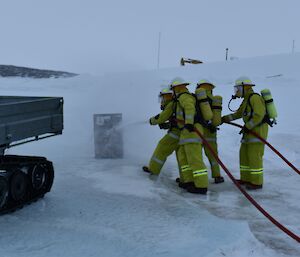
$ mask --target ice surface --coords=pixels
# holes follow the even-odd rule
[[[300,256],[299,245],[274,226],[247,201],[227,178],[225,183],[220,185],[210,184],[208,196],[197,196],[186,193],[177,187],[174,180],[177,176],[177,165],[174,156],[168,160],[159,178],[150,177],[141,171],[141,166],[147,163],[157,142],[164,132],[147,124],[148,118],[160,112],[157,97],[161,85],[176,76],[181,76],[192,83],[204,77],[216,83],[216,93],[224,97],[224,114],[228,113],[226,105],[233,92],[232,82],[240,75],[247,75],[257,84],[256,91],[266,88],[271,89],[279,114],[278,125],[270,130],[269,141],[279,148],[282,152],[296,167],[300,167],[300,121],[298,111],[298,97],[300,93],[300,81],[298,77],[300,62],[300,54],[243,59],[224,63],[207,64],[155,71],[115,74],[98,77],[85,75],[73,78],[40,80],[26,79],[0,79],[1,95],[63,96],[65,100],[65,130],[61,136],[7,150],[11,154],[28,154],[45,156],[54,162],[56,174],[53,190],[43,199],[15,213],[0,217],[0,256],[169,256],[273,256]],[[263,191],[251,193],[271,214],[295,233],[300,234],[300,218],[299,191],[300,177],[266,147],[265,162],[265,185]],[[93,117],[94,113],[122,113],[124,122],[120,128],[124,135],[125,158],[121,160],[94,160]],[[240,137],[236,128],[224,124],[219,132],[220,157],[232,172],[238,177],[238,153]]]

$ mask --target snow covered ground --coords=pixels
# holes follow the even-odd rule
[[[224,114],[228,113],[226,105],[233,92],[233,82],[239,75],[247,75],[257,84],[256,91],[266,88],[271,88],[279,113],[278,125],[270,130],[269,139],[296,167],[300,167],[300,122],[298,108],[300,89],[299,69],[300,65],[300,54],[260,57],[228,62],[206,64],[155,71],[110,74],[100,77],[85,75],[67,79],[0,79],[1,95],[63,96],[65,100],[65,129],[62,136],[10,149],[7,153],[45,156],[54,162],[56,174],[55,182],[52,191],[43,199],[12,214],[0,216],[0,257],[21,256],[175,256],[240,256],[300,256],[300,245],[275,227],[244,198],[224,174],[226,182],[220,185],[210,184],[208,196],[198,196],[187,193],[177,187],[174,181],[178,172],[174,156],[168,160],[159,178],[151,178],[141,171],[141,166],[147,163],[157,142],[164,132],[147,124],[148,118],[160,111],[157,96],[162,84],[167,83],[175,76],[181,76],[192,83],[204,77],[216,83],[217,87],[215,93],[224,96]],[[299,191],[300,177],[268,149],[266,149],[265,160],[265,185],[262,191],[251,193],[256,200],[266,208],[272,215],[295,233],[300,235],[300,208]],[[100,160],[94,158],[93,113],[116,113],[123,113],[122,130],[125,142],[125,157],[120,160]],[[219,133],[220,157],[236,177],[238,177],[238,153],[240,137],[236,128],[224,124]],[[194,84],[189,88],[194,91]],[[238,107],[238,100],[234,105]]]

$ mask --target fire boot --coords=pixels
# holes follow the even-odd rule
[[[179,182],[178,185],[181,189],[182,188],[186,189],[194,184],[192,183],[194,182],[190,182],[182,183],[184,182]]]
[[[264,186],[260,185],[257,185],[250,183],[249,182],[246,186],[246,189],[251,190],[263,189],[261,188]]]
[[[224,178],[221,176],[217,177],[215,177],[214,180],[215,184],[223,183],[224,182]]]
[[[201,194],[205,195],[207,192],[207,188],[196,188],[194,184],[190,185],[185,189],[190,193],[197,194]]]
[[[245,185],[249,184],[249,182],[241,180],[242,179],[237,179],[236,181],[241,185]]]
[[[148,166],[143,166],[142,168],[144,172],[152,174],[152,173],[149,168]]]

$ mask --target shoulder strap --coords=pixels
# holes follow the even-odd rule
[[[252,96],[255,95],[261,96],[260,95],[260,94],[254,92],[252,93],[251,93],[247,101],[247,105],[245,106],[248,106],[249,105],[251,109],[249,119],[248,121],[252,119],[254,110],[253,109],[252,104],[251,106],[251,101],[250,101]],[[246,113],[246,108],[245,111]]]
[[[212,100],[209,97],[204,98],[206,99],[199,100],[195,94],[192,95],[195,97],[196,102],[195,107],[196,111],[194,121],[195,119],[195,122],[200,124],[205,127],[208,128],[208,122],[203,119],[203,117],[202,112],[200,107],[200,103],[205,102],[209,102],[210,106],[212,104]],[[211,102],[209,101],[211,100]]]
[[[174,103],[172,107],[173,111],[173,116],[172,114],[173,117],[176,116],[176,112],[178,101],[177,97],[176,99],[172,100],[174,101]]]
[[[177,101],[182,95],[186,94],[191,95],[195,97],[195,94],[188,92],[184,92],[180,93],[177,97]]]
[[[212,99],[208,96],[207,95],[208,101],[209,102],[211,109],[212,107],[213,99]]]

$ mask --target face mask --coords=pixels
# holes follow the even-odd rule
[[[167,98],[160,94],[158,97],[158,102],[162,105],[163,105],[172,100],[170,97],[167,97]]]
[[[236,97],[242,97],[243,95],[243,86],[237,85],[239,86],[234,86],[234,92]]]
[[[163,99],[161,95],[158,95],[158,103],[162,103],[163,101]]]

